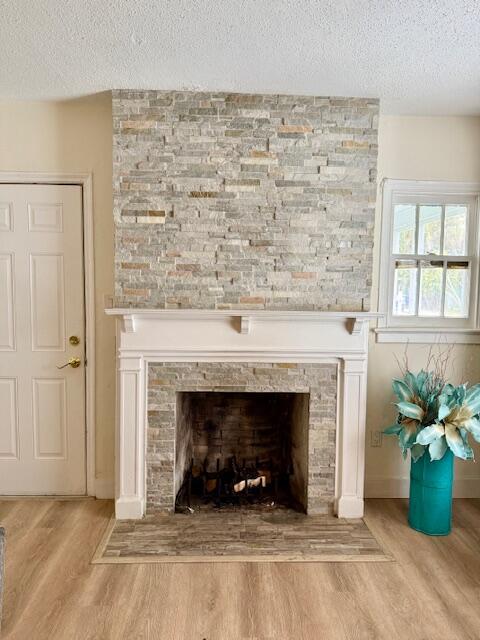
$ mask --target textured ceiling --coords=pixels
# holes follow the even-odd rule
[[[380,97],[383,113],[444,114],[480,114],[480,0],[59,0],[0,0],[0,98],[45,99],[70,98],[114,88],[189,89],[250,92]]]

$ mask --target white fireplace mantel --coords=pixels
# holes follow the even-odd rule
[[[105,313],[117,317],[117,415],[116,438],[116,515],[117,519],[140,518],[145,514],[145,447],[147,396],[147,365],[152,362],[297,362],[336,363],[338,367],[337,438],[335,508],[339,517],[356,518],[363,516],[366,390],[369,322],[382,315],[374,312],[331,312],[248,310],[174,310],[121,308],[109,308]]]
[[[120,316],[123,320],[125,333],[136,333],[137,319],[152,319],[186,321],[196,320],[201,321],[209,320],[218,322],[225,318],[238,320],[238,331],[243,334],[249,334],[253,323],[278,322],[292,322],[296,321],[322,323],[344,322],[350,334],[359,334],[364,324],[383,315],[375,312],[329,312],[249,310],[205,310],[149,309],[119,308],[111,308],[104,311],[109,315]]]

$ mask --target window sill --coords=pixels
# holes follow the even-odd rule
[[[382,327],[374,330],[376,335],[376,343],[401,343],[424,344],[480,344],[480,329],[431,328],[397,327]]]

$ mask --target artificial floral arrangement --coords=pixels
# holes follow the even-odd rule
[[[416,375],[407,370],[402,380],[396,379],[392,382],[393,389],[399,401],[396,405],[398,409],[397,422],[386,429],[384,433],[398,435],[400,446],[405,458],[409,449],[415,462],[424,455],[427,448],[431,460],[440,460],[449,447],[456,457],[466,460],[473,459],[474,455],[468,440],[469,434],[480,443],[480,384],[469,387],[465,383],[456,387],[436,377],[434,373],[422,370]]]
[[[454,386],[446,381],[446,370],[450,353],[433,356],[430,350],[426,368],[415,374],[410,371],[406,354],[402,372],[402,379],[393,379],[393,390],[398,400],[396,404],[398,411],[396,422],[384,430],[384,434],[397,435],[404,458],[410,450],[412,460],[411,473],[409,521],[412,527],[430,535],[445,535],[450,532],[452,487],[453,481],[453,456],[466,460],[473,460],[474,454],[469,442],[469,434],[480,443],[480,384]],[[443,499],[438,498],[443,490]]]

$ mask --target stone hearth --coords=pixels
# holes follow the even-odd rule
[[[329,515],[306,515],[281,507],[273,509],[253,507],[248,511],[229,508],[192,515],[177,514],[169,516],[162,514],[149,514],[144,519],[125,521],[111,521],[108,534],[98,549],[93,560],[93,564],[144,562],[197,562],[384,562],[393,560],[385,552],[363,520],[342,520]]]

